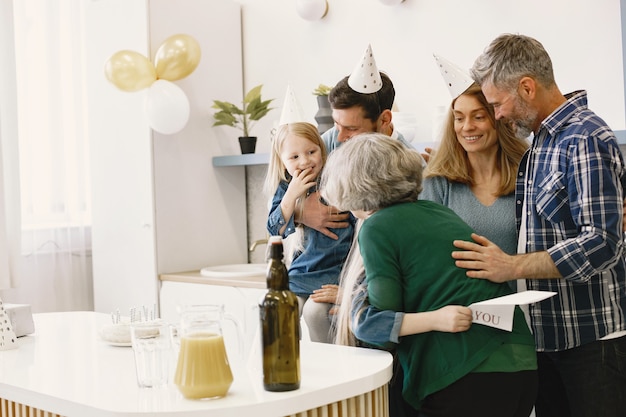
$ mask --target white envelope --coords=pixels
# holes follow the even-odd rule
[[[512,294],[475,303],[468,306],[472,311],[473,323],[497,328],[508,331],[512,331],[514,311],[515,305],[522,305],[534,303],[556,295],[556,292],[542,291],[533,291],[532,290]]]

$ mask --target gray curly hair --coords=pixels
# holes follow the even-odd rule
[[[423,159],[416,150],[408,148],[397,140],[378,133],[368,133],[356,136],[331,153],[322,174],[320,183],[321,195],[329,204],[343,211],[374,211],[397,203],[415,201],[422,190],[422,181]]]

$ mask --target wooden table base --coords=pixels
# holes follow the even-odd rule
[[[388,389],[386,385],[367,393],[327,405],[288,416],[286,417],[389,417]],[[62,416],[22,404],[10,401],[0,398],[0,416],[5,417],[62,417]]]

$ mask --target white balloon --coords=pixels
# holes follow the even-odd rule
[[[169,81],[160,79],[152,83],[147,92],[145,103],[145,110],[149,125],[154,130],[163,134],[173,134],[178,132],[184,128],[189,118],[190,110],[190,106],[189,101],[184,91],[180,87]]]
[[[296,11],[303,19],[312,21],[322,19],[326,14],[328,10],[328,5],[327,0],[296,0]]]

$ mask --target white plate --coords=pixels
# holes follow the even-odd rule
[[[119,347],[132,347],[132,343],[128,342],[126,343],[110,342],[105,340],[106,343],[112,346]]]
[[[127,323],[121,323],[119,324],[109,324],[102,327],[100,331],[100,337],[106,342],[114,346],[131,346],[130,333],[130,325]]]
[[[217,278],[244,278],[265,277],[267,272],[267,264],[256,263],[254,264],[235,264],[211,266],[202,268],[200,272],[202,276]]]

